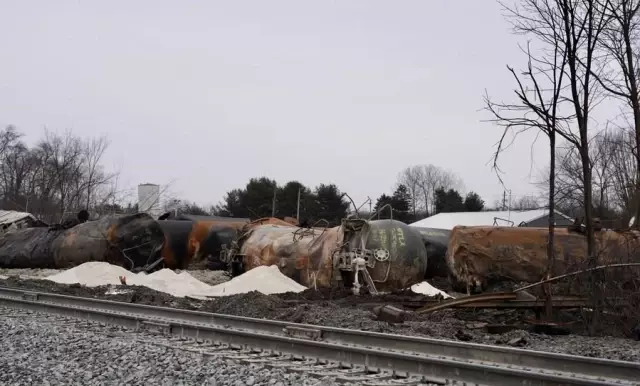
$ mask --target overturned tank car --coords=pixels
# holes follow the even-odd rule
[[[503,281],[513,281],[534,283],[540,281],[546,273],[548,259],[547,252],[548,228],[516,227],[472,227],[458,226],[453,229],[447,250],[446,258],[453,283],[461,288],[466,287],[471,291],[481,291],[490,283]],[[629,262],[640,262],[640,232],[634,231],[619,232],[607,230],[595,232],[597,257],[599,264],[605,264]],[[566,228],[556,228],[555,233],[555,262],[552,277],[586,268],[587,245],[586,238],[582,233],[574,232]]]
[[[430,228],[418,227],[412,226],[411,228],[418,232],[425,246],[429,261],[425,275],[426,280],[435,277],[448,277],[450,273],[446,259],[446,252],[451,233],[451,231],[446,229]]]
[[[202,269],[206,268],[216,270],[226,269],[228,265],[219,259],[222,249],[232,245],[241,230],[264,224],[276,224],[290,226],[292,225],[276,218],[263,218],[250,222],[245,219],[223,218],[208,216],[188,216],[184,215],[171,219],[159,220],[158,222],[164,234],[165,241],[161,254],[163,258],[164,267],[172,269]]]
[[[422,280],[427,266],[427,255],[425,247],[418,233],[402,222],[390,220],[367,221],[359,219],[344,219],[340,227],[326,228],[303,228],[282,224],[253,225],[245,228],[237,241],[223,251],[220,258],[222,263],[231,265],[236,273],[249,270],[262,265],[277,265],[282,273],[308,287],[317,289],[343,285],[347,287],[366,285],[371,291],[383,291],[403,289]]]
[[[158,259],[164,242],[164,236],[157,222],[149,215],[142,213],[137,214],[110,216],[76,225],[70,228],[40,227],[21,229],[0,236],[0,268],[50,268],[59,269],[73,267],[91,261],[103,261],[132,270],[147,266]]]

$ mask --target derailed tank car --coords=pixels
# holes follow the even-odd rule
[[[22,229],[0,236],[0,268],[70,268],[91,261],[103,261],[124,267],[130,270],[148,265],[158,258],[164,241],[164,236],[157,222],[149,215],[142,213],[137,214],[110,216],[94,221],[85,222],[68,229],[59,229],[42,227]]]
[[[345,219],[340,227],[322,229],[316,228],[304,228],[282,225],[259,225],[248,228],[239,238],[235,249],[230,249],[222,259],[228,261],[242,262],[244,270],[249,270],[261,265],[277,265],[284,274],[310,288],[326,288],[341,285],[352,286],[355,276],[354,260],[361,257],[366,261],[366,268],[377,290],[383,291],[403,289],[422,280],[427,266],[427,255],[425,247],[418,233],[402,222],[391,220],[366,221],[359,219]]]
[[[237,238],[239,230],[244,229],[248,226],[273,223],[291,225],[281,220],[273,218],[267,218],[256,220],[250,223],[245,219],[223,218],[204,216],[191,216],[181,215],[174,219],[159,220],[158,222],[164,234],[165,242],[161,254],[164,259],[164,267],[172,269],[200,269],[204,268],[215,269],[227,269],[226,265],[219,258],[222,248],[230,247]]]
[[[482,291],[488,284],[505,280],[534,283],[542,279],[547,267],[547,251],[548,229],[527,227],[470,227],[458,226],[453,229],[447,252],[447,262],[455,285],[465,286],[474,291]],[[596,250],[598,254],[598,263],[603,264],[627,262],[640,262],[640,232],[634,231],[619,232],[607,230],[595,232]],[[555,228],[555,260],[553,276],[560,275],[585,268],[587,251],[586,238],[583,234],[571,231],[566,228]],[[634,267],[625,269],[633,275]]]
[[[410,228],[418,232],[424,244],[429,258],[429,262],[425,274],[425,278],[428,279],[435,277],[449,277],[450,273],[446,259],[447,246],[451,235],[451,231],[444,229],[417,227],[413,226]]]

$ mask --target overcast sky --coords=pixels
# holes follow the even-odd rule
[[[468,189],[478,192],[489,205],[501,196],[503,190],[489,164],[500,129],[482,121],[489,117],[482,111],[485,88],[498,99],[510,97],[513,84],[505,67],[508,63],[520,68],[525,62],[516,44],[523,38],[512,36],[496,0],[340,1],[210,1],[0,1],[2,28],[0,35],[0,125],[14,124],[35,142],[45,127],[56,130],[70,129],[82,136],[107,134],[111,144],[104,161],[107,167],[121,169],[121,186],[133,187],[144,182],[163,184],[174,181],[171,191],[202,204],[217,203],[228,190],[244,186],[250,177],[269,176],[281,183],[296,179],[310,186],[333,182],[359,202],[393,191],[397,173],[409,165],[431,163],[458,173]],[[502,158],[505,181],[515,196],[536,192],[531,184],[548,159],[544,139],[540,139],[532,169],[530,138],[523,138]]]

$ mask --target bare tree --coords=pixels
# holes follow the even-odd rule
[[[608,94],[623,101],[630,111],[633,119],[635,149],[640,148],[640,96],[639,92],[640,80],[640,46],[639,42],[640,36],[640,0],[627,0],[605,1],[601,0],[601,6],[610,22],[603,30],[600,44],[603,55],[599,58],[600,72],[593,71],[593,76]],[[640,219],[640,205],[635,203],[635,219]],[[640,155],[636,152],[636,171],[640,171]],[[640,192],[640,178],[635,176],[635,190]],[[635,227],[640,229],[640,220],[635,223]]]
[[[432,214],[435,210],[435,192],[438,188],[460,190],[464,187],[461,179],[454,173],[450,171],[431,164],[415,166],[414,174],[417,178],[416,195],[416,200],[424,210]]]
[[[9,148],[16,145],[22,136],[16,129],[14,126],[7,126],[6,128],[0,131],[0,157],[2,157]]]
[[[515,199],[511,205],[511,210],[530,210],[539,209],[542,207],[546,207],[546,205],[541,205],[540,200],[532,195],[526,195],[519,198]]]
[[[635,190],[636,166],[633,148],[635,144],[635,133],[631,130],[616,130],[604,130],[594,135],[590,141],[590,166],[592,170],[593,199],[590,204],[598,217],[602,219],[621,217],[627,220],[635,214]],[[575,147],[571,145],[564,147],[558,147],[556,155],[556,203],[563,211],[575,216],[583,216],[585,204],[584,199],[584,180],[582,172],[582,162],[579,153]],[[548,177],[545,178],[541,185],[548,184]]]
[[[419,166],[412,166],[406,168],[398,174],[397,180],[399,184],[406,186],[411,197],[411,205],[413,213],[414,219],[417,218],[417,214],[419,207],[421,203],[419,196],[420,184],[423,179],[423,168]]]
[[[576,216],[584,216],[585,203],[584,198],[585,183],[582,168],[582,161],[578,150],[572,145],[557,148],[555,169],[556,199],[557,205],[569,213]],[[592,173],[593,198],[589,205],[598,211],[599,218],[603,216],[603,209],[611,207],[610,194],[612,186],[612,158],[610,136],[609,132],[605,131],[596,135],[591,139],[590,158],[589,162]],[[549,181],[548,175],[544,183]]]
[[[69,209],[74,200],[78,200],[82,162],[81,164],[82,150],[82,144],[79,138],[73,136],[71,132],[67,131],[62,135],[49,131],[45,131],[45,138],[40,142],[39,146],[50,156],[48,160],[48,168],[54,179],[59,201],[59,207],[61,219]]]
[[[21,134],[13,129],[9,131],[0,132],[0,147],[4,150],[0,155],[0,190],[4,208],[31,212],[48,222],[57,221],[68,212],[84,208],[95,207],[98,202],[103,203],[107,196],[113,194],[109,190],[112,180],[117,177],[115,173],[106,173],[101,165],[102,156],[108,144],[104,138],[93,140],[84,140],[75,136],[69,130],[63,134],[46,131],[43,139],[34,148],[29,148],[20,140]]]
[[[532,55],[529,45],[525,51],[529,59],[528,69],[522,74],[526,84],[517,75],[513,69],[509,69],[518,84],[516,92],[520,104],[496,104],[487,99],[487,105],[497,121],[512,131],[521,132],[535,127],[546,133],[550,140],[551,172],[555,167],[555,136],[559,135],[576,148],[580,156],[582,174],[584,183],[583,202],[591,204],[593,193],[589,146],[589,115],[599,96],[596,82],[593,76],[596,51],[599,47],[599,41],[609,19],[604,11],[609,2],[605,0],[604,4],[593,0],[521,0],[521,7],[505,7],[517,33],[534,37],[537,44],[541,45],[540,54]],[[585,204],[585,217],[589,260],[596,264],[594,235],[592,222],[593,213],[591,205]],[[505,139],[504,134],[499,143],[497,153],[501,150]],[[554,198],[553,187],[550,186],[549,198]],[[577,127],[577,134],[571,130],[574,122]],[[504,112],[518,113],[515,117]],[[553,184],[553,177],[548,180]]]
[[[638,198],[637,182],[638,176],[636,142],[636,135],[635,130],[626,130],[622,129],[613,133],[609,137],[609,153],[611,158],[610,163],[611,169],[610,173],[611,179],[610,187],[611,191],[610,196],[614,198],[613,203],[627,221],[636,213],[639,205]]]
[[[518,103],[496,103],[485,97],[486,108],[494,117],[493,122],[505,128],[494,155],[494,167],[499,170],[497,165],[498,157],[505,145],[505,138],[509,132],[517,134],[534,128],[547,135],[549,142],[550,165],[549,174],[549,239],[547,247],[548,259],[547,276],[552,273],[555,259],[554,238],[555,216],[555,174],[556,136],[558,135],[575,146],[580,155],[584,185],[584,202],[588,203],[592,201],[591,171],[589,155],[588,120],[594,96],[591,75],[599,35],[606,25],[606,19],[593,0],[522,0],[519,7],[511,7],[503,5],[514,27],[515,32],[534,38],[539,53],[534,55],[529,43],[524,51],[528,59],[527,69],[519,76],[512,67],[508,67],[517,85],[515,92]],[[585,205],[589,259],[593,259],[595,250],[591,205]],[[572,121],[576,122],[578,129],[577,135],[570,130]],[[564,102],[570,102],[572,113],[565,112]],[[551,303],[547,300],[547,313],[551,312]],[[569,90],[565,95],[565,84]]]
[[[108,147],[109,143],[106,137],[102,136],[103,137],[93,138],[85,141],[82,155],[85,172],[85,179],[84,183],[86,191],[86,207],[90,209],[94,192],[97,188],[103,186],[116,176],[114,173],[105,173],[102,165],[101,164],[104,153]]]
[[[578,128],[578,135],[570,135],[564,136],[568,141],[576,146],[580,155],[584,180],[584,188],[585,220],[587,239],[587,252],[590,266],[597,266],[597,260],[593,224],[593,209],[590,204],[593,200],[592,172],[590,162],[589,139],[589,115],[599,96],[596,86],[596,81],[593,76],[595,68],[595,54],[601,43],[601,36],[606,27],[609,20],[605,10],[611,2],[607,0],[603,3],[593,0],[556,0],[564,29],[564,51],[566,55],[570,90],[568,98],[572,103],[575,114],[575,121]]]

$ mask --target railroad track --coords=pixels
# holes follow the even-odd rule
[[[138,329],[153,330],[166,336],[168,345],[180,344],[184,349],[197,351],[205,355],[230,357],[246,362],[286,368],[290,371],[301,371],[320,376],[333,376],[343,381],[360,382],[369,385],[414,384],[470,384],[503,386],[524,385],[640,385],[640,363],[608,360],[487,345],[301,324],[134,304],[0,287],[0,306],[44,312]]]

